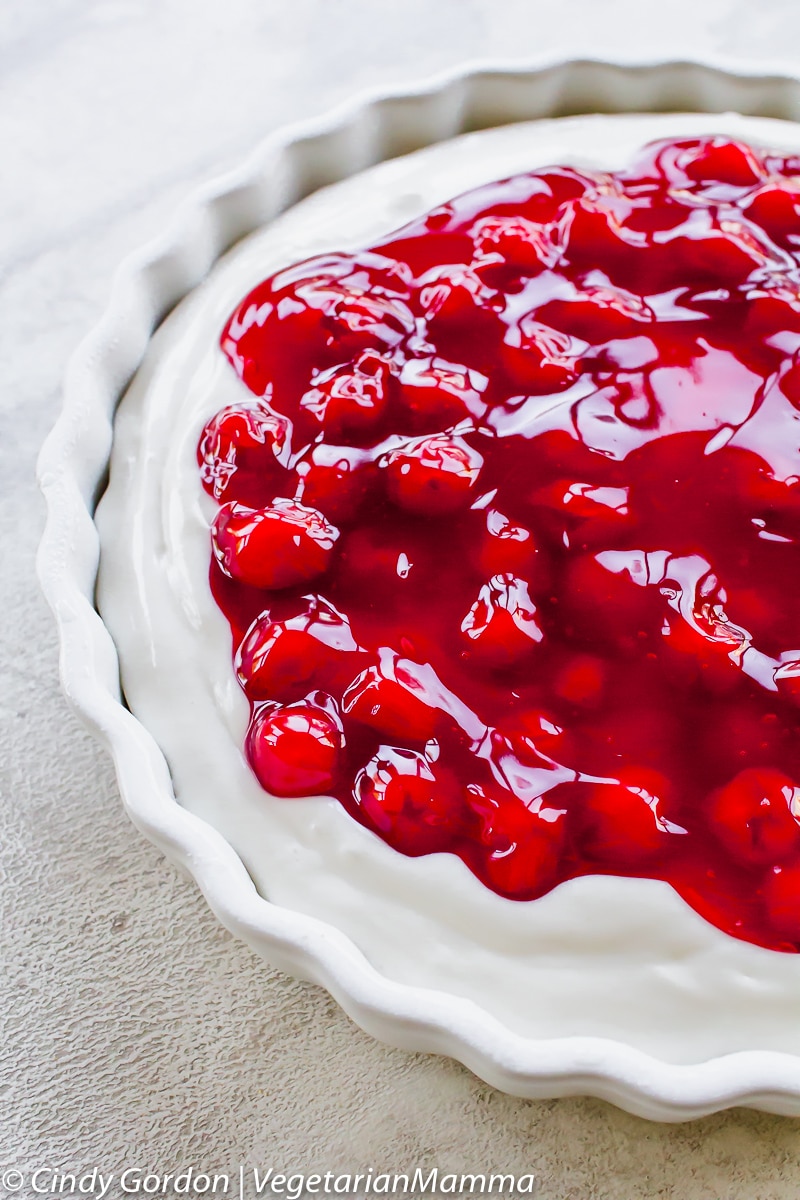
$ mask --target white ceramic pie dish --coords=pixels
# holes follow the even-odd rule
[[[122,268],[109,313],[70,365],[65,412],[42,453],[40,473],[50,512],[40,558],[41,577],[62,629],[62,675],[69,698],[114,754],[124,799],[134,822],[172,858],[191,871],[223,923],[277,965],[323,984],[364,1028],[395,1044],[453,1054],[499,1088],[527,1096],[594,1093],[647,1116],[678,1120],[739,1102],[786,1113],[800,1111],[800,1060],[786,1053],[748,1051],[689,1066],[670,1065],[614,1041],[578,1037],[533,1040],[514,1033],[467,1000],[391,982],[376,972],[352,942],[330,926],[262,900],[234,851],[216,832],[175,803],[166,762],[149,735],[120,704],[114,646],[92,606],[98,545],[91,512],[104,480],[111,437],[111,418],[124,387],[141,361],[153,328],[171,306],[198,283],[223,250],[319,185],[354,173],[369,164],[471,128],[557,113],[592,110],[734,109],[797,118],[799,88],[795,81],[737,78],[696,64],[622,68],[589,63],[511,72],[472,71],[437,83],[420,95],[367,100],[331,117],[324,126],[305,126],[267,144],[243,169],[203,192],[166,237]]]

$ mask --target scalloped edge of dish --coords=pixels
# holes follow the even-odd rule
[[[377,972],[349,939],[329,925],[270,903],[259,895],[236,852],[215,830],[177,804],[165,758],[153,738],[123,704],[115,645],[93,604],[100,545],[92,514],[106,480],[116,406],[142,360],[153,331],[174,305],[202,281],[217,258],[239,240],[312,191],[376,163],[471,130],[531,119],[588,112],[727,111],[800,121],[800,79],[788,74],[764,74],[738,62],[682,62],[622,63],[558,60],[515,66],[480,62],[398,92],[366,94],[320,118],[288,127],[263,142],[241,167],[201,188],[181,207],[166,233],[123,262],[115,277],[110,302],[100,322],[77,349],[67,368],[63,409],[39,456],[38,479],[47,504],[47,519],[37,558],[38,577],[59,629],[61,681],[69,703],[113,757],[124,805],[133,822],[166,856],[194,878],[219,921],[274,966],[324,987],[356,1023],[379,1039],[403,1048],[450,1055],[498,1089],[526,1098],[595,1095],[639,1116],[665,1121],[690,1120],[737,1104],[785,1115],[800,1115],[800,1057],[761,1051],[742,1052],[691,1065],[671,1065],[616,1041],[594,1038],[532,1040],[513,1033],[470,1002],[435,991],[394,983]]]

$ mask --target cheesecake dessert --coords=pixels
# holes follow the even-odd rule
[[[492,1020],[529,1037],[609,1036],[672,1062],[698,1061],[742,1049],[800,1050],[794,1019],[800,987],[800,130],[785,123],[741,117],[574,117],[475,134],[384,165],[316,194],[237,247],[165,323],[118,413],[110,485],[98,515],[102,543],[99,606],[119,645],[125,697],[165,751],[180,802],[218,828],[239,853],[265,899],[325,921],[390,979],[471,999]]]

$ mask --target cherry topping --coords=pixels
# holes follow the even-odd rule
[[[222,331],[221,348],[252,397],[221,411],[206,424],[197,451],[202,486],[221,506],[211,529],[211,588],[231,626],[236,674],[252,709],[247,755],[261,784],[278,796],[330,792],[358,820],[402,854],[453,853],[488,887],[513,900],[532,900],[566,880],[593,872],[665,880],[705,917],[735,936],[781,951],[800,951],[800,224],[800,160],[713,135],[646,146],[629,167],[613,174],[554,167],[490,184],[444,204],[370,249],[319,256],[275,274],[245,296]]]

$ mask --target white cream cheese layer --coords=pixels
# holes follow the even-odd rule
[[[235,248],[165,322],[117,414],[110,486],[97,514],[102,546],[98,604],[119,648],[124,689],[130,708],[158,740],[169,762],[179,803],[217,828],[240,854],[263,897],[322,920],[348,935],[373,965],[392,979],[469,998],[516,1032],[533,1037],[608,1036],[673,1062],[692,1062],[741,1049],[776,1049],[800,1054],[800,956],[770,952],[727,936],[702,920],[665,883],[594,876],[567,882],[537,902],[510,902],[489,891],[452,855],[405,858],[353,821],[333,798],[278,799],[263,793],[242,756],[249,707],[232,673],[230,629],[208,590],[209,528],[216,507],[202,489],[194,453],[203,424],[218,408],[250,397],[218,349],[220,330],[233,308],[257,282],[289,264],[324,251],[356,249],[374,242],[423,212],[477,185],[552,163],[618,169],[648,139],[722,131],[761,144],[800,151],[800,126],[771,120],[687,115],[587,117],[530,123],[474,134],[390,162],[313,195]]]

